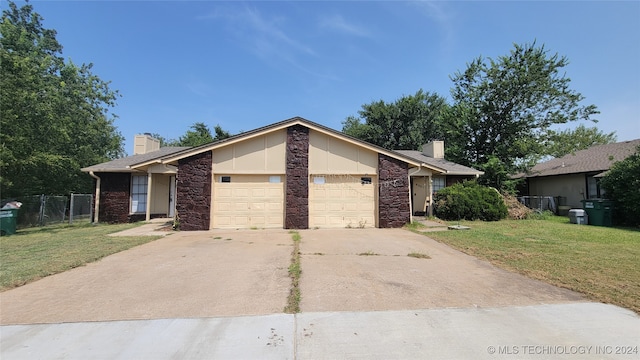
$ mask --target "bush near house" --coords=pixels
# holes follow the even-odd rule
[[[437,217],[446,220],[457,220],[461,219],[470,220],[497,221],[503,219],[507,216],[507,208],[502,197],[496,189],[480,185],[473,181],[467,181],[439,190],[435,195],[435,213]]]
[[[606,196],[615,201],[614,214],[616,223],[624,225],[640,226],[640,145],[633,154],[621,161],[614,163],[610,170],[602,179],[600,183],[601,187],[606,191]]]

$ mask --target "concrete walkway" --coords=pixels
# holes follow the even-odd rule
[[[425,232],[444,231],[448,230],[448,226],[446,223],[442,223],[437,221],[431,220],[427,217],[414,216],[413,221],[421,224],[425,227],[419,230],[422,232]]]
[[[158,218],[156,219],[152,219],[144,224],[130,229],[121,231],[116,233],[110,234],[110,236],[165,236],[174,233],[169,230],[173,223],[173,219],[169,218]]]
[[[170,319],[29,325],[9,325],[0,327],[0,356],[3,360],[16,359],[177,359],[458,359],[637,359],[640,345],[640,317],[632,312],[612,305],[584,303],[491,308],[459,308],[403,311],[302,313],[297,315],[279,314],[245,317]]]

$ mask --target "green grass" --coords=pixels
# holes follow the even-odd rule
[[[288,272],[291,279],[291,283],[290,292],[287,300],[287,304],[284,309],[284,313],[299,313],[300,311],[301,292],[299,286],[299,282],[302,271],[300,261],[300,249],[299,247],[301,239],[301,235],[296,231],[289,231],[292,237],[293,244],[293,248],[291,256],[291,262],[288,269]]]
[[[137,226],[136,224],[106,225],[78,224],[80,225],[59,225],[19,230],[15,235],[0,237],[0,291],[20,286],[47,276],[62,272],[97,260],[104,257],[156,239],[157,237],[148,236],[134,237],[112,237],[106,235]]]
[[[378,256],[381,254],[378,254],[372,251],[366,251],[368,252],[363,252],[356,255],[360,256]]]
[[[487,260],[500,267],[540,280],[585,294],[589,299],[618,305],[640,313],[640,233],[639,229],[611,228],[570,224],[566,217],[555,217],[538,220],[504,220],[498,222],[462,221],[461,225],[469,226],[472,230],[464,231],[428,232],[426,235],[471,255]],[[420,233],[420,228],[411,230]]]
[[[407,254],[408,257],[412,257],[420,259],[430,259],[432,258],[428,255],[423,253],[410,252],[412,253]]]

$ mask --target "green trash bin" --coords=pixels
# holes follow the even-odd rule
[[[613,224],[613,203],[611,200],[601,199],[590,199],[588,200],[582,200],[583,205],[583,209],[587,212],[588,218],[588,224],[590,225],[611,227]]]
[[[18,209],[0,209],[0,235],[10,235],[15,234],[16,230],[16,226],[18,214]]]

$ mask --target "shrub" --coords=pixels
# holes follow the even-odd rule
[[[434,198],[435,206],[435,212],[438,217],[447,220],[457,220],[461,219],[472,220],[497,221],[507,216],[507,208],[502,197],[496,189],[482,186],[473,181],[462,182],[449,187],[444,188],[437,192]]]
[[[614,206],[614,219],[616,223],[636,226],[640,225],[640,192],[640,145],[633,154],[621,161],[614,163],[611,169],[602,179],[600,183],[601,187],[605,189],[607,198],[615,201]]]

